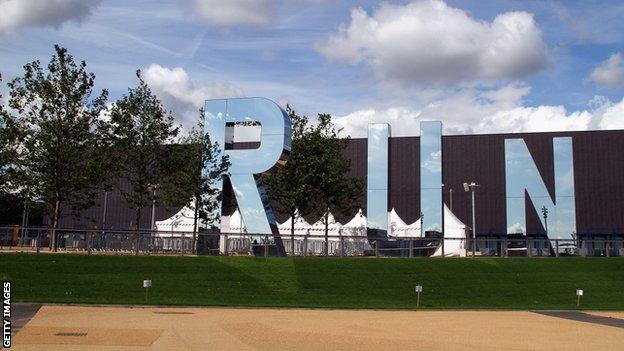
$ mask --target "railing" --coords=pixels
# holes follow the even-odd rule
[[[598,256],[611,257],[624,256],[624,243],[622,236],[601,238],[553,239],[534,237],[513,238],[501,237],[489,238],[477,237],[473,245],[472,239],[424,237],[387,237],[373,238],[364,236],[342,235],[325,237],[324,235],[293,235],[286,234],[281,236],[284,250],[287,255],[298,256],[334,256],[338,257],[355,256],[414,257],[449,256],[496,256],[500,257],[515,256],[541,257],[564,256]],[[124,230],[78,229],[58,228],[56,232],[57,250],[63,252],[82,252],[90,254],[165,254],[184,255],[189,254],[212,255],[242,255],[273,256],[279,253],[272,234],[227,233],[209,232],[163,232],[144,230]],[[15,227],[0,227],[0,250],[40,251],[51,251],[50,244],[51,229],[39,227]]]

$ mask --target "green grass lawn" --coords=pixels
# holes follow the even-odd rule
[[[233,306],[255,306],[398,309],[416,308],[415,284],[424,285],[420,308],[441,309],[576,309],[575,289],[582,288],[585,292],[581,309],[624,309],[624,258],[494,258],[458,259],[290,258],[113,256],[61,254],[30,254],[0,253],[0,277],[12,281],[13,301],[19,302],[95,303],[108,304],[146,304],[142,279],[154,281],[147,304]]]

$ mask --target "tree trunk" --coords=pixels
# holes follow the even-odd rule
[[[28,202],[24,201],[23,206],[22,220],[21,225],[20,242],[20,246],[23,246],[25,242],[25,238],[26,231],[25,226],[26,228],[27,207],[27,203]]]
[[[196,254],[196,250],[197,246],[196,244],[197,240],[197,229],[198,215],[199,211],[198,206],[199,200],[198,202],[198,198],[196,195],[195,200],[194,217],[193,236],[193,253]]]
[[[328,217],[329,211],[327,211],[324,217],[325,231],[325,255],[328,256],[329,252],[328,230]]]
[[[59,216],[60,200],[56,199],[55,200],[55,205],[53,215],[52,228],[50,238],[50,247],[52,251],[57,252],[57,229]]]
[[[142,206],[137,206],[135,210],[135,255],[139,255],[140,235],[140,220],[141,216]]]
[[[294,236],[295,220],[295,212],[293,211],[291,215],[291,255],[295,256],[294,255],[295,251],[295,240]]]

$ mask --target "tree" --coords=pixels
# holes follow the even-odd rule
[[[212,142],[208,133],[204,133],[204,110],[200,109],[201,120],[196,129],[192,130],[182,143],[184,147],[176,149],[182,154],[175,158],[181,160],[180,164],[187,164],[186,168],[178,178],[183,182],[179,188],[184,192],[183,197],[192,194],[192,200],[188,205],[194,210],[193,224],[193,237],[195,242],[199,219],[205,223],[215,222],[220,216],[218,212],[222,198],[221,188],[216,186],[218,181],[222,181],[224,176],[228,174],[230,163],[228,157],[224,155],[220,157],[220,147],[217,142]]]
[[[295,211],[298,210],[300,215],[316,215],[322,217],[325,225],[325,253],[328,254],[328,241],[329,211],[342,213],[351,210],[357,206],[357,200],[362,196],[362,179],[347,177],[350,168],[350,160],[341,154],[348,144],[349,138],[339,138],[340,130],[333,125],[330,114],[318,114],[316,124],[311,125],[307,117],[298,116],[291,108],[287,109],[293,125],[293,139],[290,157],[284,166],[276,171],[268,177],[269,196],[278,206],[279,210],[289,214],[293,220],[291,224],[291,237],[294,243],[294,223]],[[291,250],[295,251],[292,245]]]
[[[309,125],[309,120],[307,116],[300,116],[289,106],[287,106],[287,112],[291,120],[293,133],[292,140],[291,152],[285,165],[277,169],[265,178],[265,184],[267,185],[269,198],[276,206],[279,212],[290,215],[291,219],[291,253],[294,254],[294,238],[295,218],[297,215],[304,216],[311,214],[314,209],[314,205],[312,199],[315,194],[315,190],[311,183],[314,171],[311,165],[315,156],[308,144],[309,135],[313,130]]]
[[[18,223],[18,219],[21,215],[23,226],[24,222],[27,201],[23,198],[24,192],[16,186],[16,181],[20,179],[15,171],[18,169],[16,164],[18,151],[20,132],[11,116],[4,110],[4,105],[0,105],[0,204],[0,217],[3,224],[13,224]],[[20,208],[14,205],[18,203],[23,205]],[[3,98],[0,93],[0,100]],[[0,74],[0,82],[2,81]]]
[[[339,138],[341,129],[334,126],[331,120],[331,114],[318,114],[318,123],[314,128],[307,139],[307,143],[311,149],[310,153],[316,155],[310,166],[314,171],[314,176],[311,183],[315,190],[315,204],[314,213],[322,216],[325,226],[325,254],[328,255],[329,243],[328,236],[329,212],[344,213],[357,207],[358,200],[362,195],[363,183],[362,179],[347,177],[351,167],[350,160],[342,154],[348,143],[350,138]]]
[[[4,195],[9,189],[8,177],[12,163],[15,158],[14,153],[14,149],[16,133],[11,123],[12,121],[4,110],[4,105],[0,103],[0,195]],[[0,93],[0,101],[2,101],[2,96]],[[2,81],[2,77],[0,74],[0,82]]]
[[[106,176],[103,160],[103,122],[99,117],[105,106],[108,94],[106,89],[92,99],[96,75],[86,71],[85,60],[77,63],[65,48],[55,45],[55,52],[45,70],[38,60],[24,65],[24,76],[13,79],[9,84],[10,91],[9,106],[16,114],[5,113],[4,125],[12,128],[14,150],[10,168],[15,176],[10,184],[14,190],[25,193],[27,198],[41,199],[46,205],[46,211],[51,217],[51,248],[56,251],[56,229],[63,210],[68,207],[73,215],[78,216],[81,210],[94,204],[95,195]]]
[[[179,133],[179,127],[174,125],[174,120],[170,112],[166,110],[160,101],[152,92],[141,76],[141,71],[135,72],[140,83],[137,87],[129,89],[127,94],[114,103],[110,111],[110,128],[109,132],[113,153],[116,160],[115,171],[119,179],[125,179],[129,184],[128,188],[119,183],[118,188],[125,199],[133,208],[135,212],[134,226],[139,230],[142,208],[157,202],[167,202],[166,195],[172,193],[170,188],[175,187],[176,163],[171,151],[172,145]],[[139,249],[137,233],[137,244],[135,248],[137,254]]]

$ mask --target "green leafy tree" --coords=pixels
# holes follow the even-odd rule
[[[8,175],[10,171],[11,165],[14,159],[15,132],[11,125],[12,121],[7,114],[2,103],[0,106],[0,195],[3,196],[9,191]],[[0,93],[0,101],[2,101],[2,96]],[[2,81],[2,77],[0,74],[0,82]]]
[[[343,138],[339,136],[341,129],[335,127],[329,114],[318,114],[317,123],[307,137],[306,143],[310,149],[310,153],[316,155],[309,167],[314,170],[314,175],[311,179],[311,183],[315,191],[314,201],[315,205],[314,210],[315,214],[322,216],[325,227],[325,255],[329,250],[328,230],[329,222],[329,213],[346,213],[356,208],[363,191],[363,179],[348,177],[351,166],[350,160],[342,154],[349,142],[349,138]]]
[[[12,158],[10,168],[14,176],[10,182],[12,189],[26,194],[26,197],[43,201],[51,218],[51,249],[56,250],[56,230],[63,211],[68,208],[73,215],[78,216],[81,210],[93,205],[95,196],[106,177],[105,166],[102,161],[105,156],[102,134],[104,129],[100,115],[105,108],[108,93],[104,90],[93,98],[95,75],[87,71],[85,61],[76,62],[66,49],[55,44],[55,53],[45,69],[38,60],[24,65],[24,76],[13,79],[8,85],[10,89],[9,107],[15,112],[4,113],[4,126],[11,128]]]
[[[328,253],[328,240],[329,212],[342,213],[349,211],[357,206],[357,200],[362,196],[362,179],[347,177],[351,166],[349,159],[343,156],[343,152],[350,139],[339,137],[340,130],[333,125],[330,114],[319,114],[315,124],[311,124],[308,118],[304,116],[298,116],[291,108],[287,109],[293,125],[293,139],[291,153],[286,164],[267,177],[267,184],[269,188],[269,197],[276,203],[279,210],[290,215],[293,220],[291,224],[291,237],[294,243],[294,219],[296,211],[301,215],[315,215],[321,217],[325,225],[325,252]],[[290,248],[294,252],[294,245]]]
[[[21,134],[14,121],[4,108],[4,105],[0,105],[0,204],[0,217],[4,224],[14,224],[18,223],[18,217],[22,217],[22,225],[25,225],[25,221],[27,206],[28,202],[26,198],[26,194],[23,188],[17,188],[18,180],[22,180],[23,187],[23,178],[19,177],[17,163],[19,140]],[[15,204],[22,204],[21,208],[16,207]],[[3,81],[0,74],[0,82]],[[0,101],[3,96],[0,93]]]
[[[179,132],[179,128],[174,123],[174,119],[170,112],[165,109],[161,102],[153,93],[141,76],[141,71],[136,72],[139,82],[137,87],[129,89],[127,94],[114,103],[110,111],[110,136],[113,154],[116,160],[115,170],[119,179],[124,179],[129,183],[128,187],[118,184],[118,188],[125,199],[134,210],[134,226],[139,229],[142,209],[155,203],[167,203],[169,199],[166,195],[174,193],[176,170],[177,166],[171,150]],[[138,254],[138,241],[135,249]]]
[[[290,118],[293,130],[291,152],[287,161],[283,166],[278,168],[264,179],[270,200],[275,204],[278,211],[290,215],[291,219],[291,253],[294,253],[294,239],[295,219],[296,215],[306,216],[312,213],[315,207],[312,199],[316,193],[311,181],[314,176],[314,170],[311,166],[315,157],[313,149],[309,147],[309,134],[314,130],[310,127],[308,117],[297,115],[293,109],[287,106],[287,112]]]
[[[182,183],[178,188],[184,192],[183,197],[192,194],[192,200],[188,204],[194,211],[193,224],[193,234],[195,240],[199,221],[206,223],[215,223],[220,217],[219,209],[222,198],[221,188],[216,185],[228,173],[230,165],[228,157],[224,155],[220,157],[220,147],[217,142],[212,142],[208,133],[204,133],[204,110],[200,109],[201,121],[196,128],[192,130],[182,143],[182,147],[177,149],[181,154],[175,158],[181,160],[180,164],[186,164],[178,178]]]

